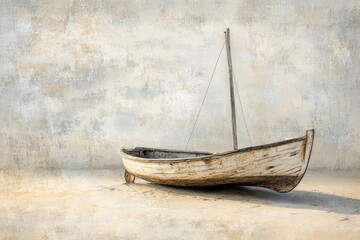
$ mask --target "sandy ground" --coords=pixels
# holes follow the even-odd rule
[[[0,239],[241,239],[360,239],[360,172],[308,172],[298,187],[290,193],[280,194],[267,189],[235,186],[227,186],[202,189],[167,187],[148,183],[137,179],[136,184],[130,185],[123,184],[122,170],[95,170],[91,171],[52,171],[42,172],[4,171],[0,172]]]

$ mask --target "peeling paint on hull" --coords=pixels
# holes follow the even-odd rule
[[[137,148],[130,150],[122,149],[123,162],[126,170],[125,177],[126,182],[133,182],[135,176],[154,183],[178,186],[206,186],[228,184],[239,184],[263,187],[272,189],[278,192],[288,192],[294,189],[301,180],[305,173],[310,159],[314,136],[314,130],[307,130],[306,136],[281,142],[238,150],[219,154],[211,154],[196,152],[186,152],[145,148]],[[175,154],[179,154],[180,158],[174,158]],[[170,158],[165,157],[167,152]]]

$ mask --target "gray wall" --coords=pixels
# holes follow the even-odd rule
[[[306,134],[305,129],[316,128],[316,136],[310,169],[360,169],[360,1],[106,1],[23,1],[0,0],[0,168],[25,169],[50,168],[105,168],[122,166],[119,150],[121,146],[145,146],[184,149],[223,41],[225,28],[230,26],[235,75],[253,145],[262,144]],[[189,149],[220,151],[232,149],[226,54],[224,50],[221,57]],[[250,145],[238,107],[239,140],[241,148]]]

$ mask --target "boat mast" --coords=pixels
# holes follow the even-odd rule
[[[233,81],[232,64],[231,56],[230,41],[230,30],[228,27],[225,33],[226,47],[227,52],[228,68],[229,72],[230,92],[230,100],[232,116],[232,122],[233,142],[233,146],[234,150],[238,150],[237,134],[236,115],[235,103],[234,98],[234,85]]]

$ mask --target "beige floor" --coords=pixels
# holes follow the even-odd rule
[[[0,172],[0,239],[270,239],[360,239],[360,172],[308,172],[298,187],[291,193],[281,194],[265,189],[233,186],[219,187],[207,189],[191,189],[167,187],[151,184],[141,181],[134,185],[124,185],[120,171],[99,170],[95,171],[54,171],[44,172],[4,171]]]

